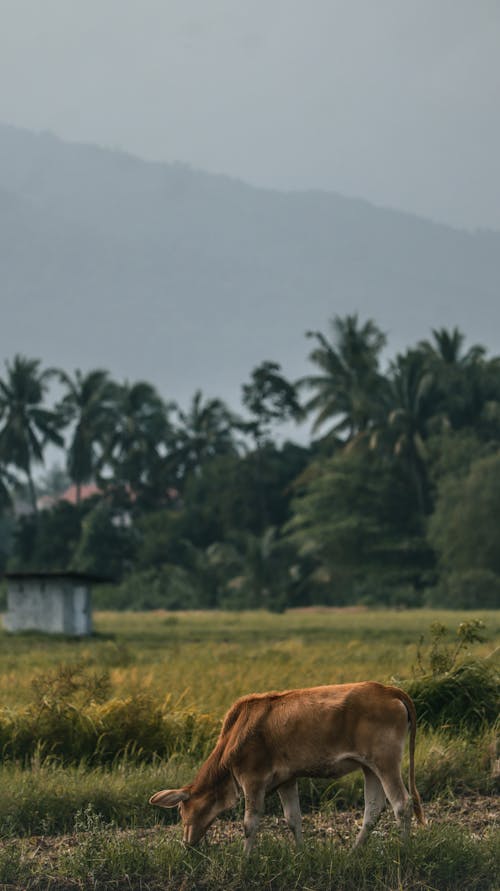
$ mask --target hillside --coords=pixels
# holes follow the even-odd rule
[[[325,328],[331,315],[358,311],[362,317],[372,316],[389,335],[391,351],[427,336],[431,327],[458,324],[472,341],[481,341],[497,353],[500,324],[500,233],[462,231],[330,193],[282,193],[257,189],[231,179],[196,171],[182,165],[145,162],[116,151],[65,143],[57,138],[0,125],[0,252],[1,292],[0,359],[22,352],[67,369],[105,367],[117,378],[145,378],[157,384],[164,396],[185,403],[199,385],[207,395],[220,395],[236,405],[241,383],[257,363],[269,357],[281,362],[287,375],[296,377],[308,370],[306,329]]]

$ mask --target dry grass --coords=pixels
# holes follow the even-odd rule
[[[470,614],[461,612],[418,610],[292,610],[282,615],[259,612],[237,613],[193,612],[179,613],[97,613],[95,617],[96,638],[84,641],[48,638],[38,635],[12,636],[0,631],[0,704],[15,707],[33,700],[32,682],[37,675],[59,664],[79,660],[97,670],[108,669],[111,681],[111,696],[120,698],[140,693],[164,699],[167,694],[185,707],[221,716],[237,696],[254,691],[368,679],[386,682],[394,676],[408,676],[417,657],[418,640],[435,620],[454,630],[461,621],[470,620]],[[486,654],[500,644],[500,611],[473,613],[487,625],[487,641],[474,647],[474,655]]]
[[[491,891],[498,888],[499,836],[494,826],[497,753],[493,729],[475,739],[420,729],[416,745],[417,782],[423,794],[430,824],[402,847],[387,816],[366,851],[351,857],[347,850],[360,818],[361,784],[354,774],[328,790],[328,783],[305,783],[301,791],[306,813],[306,846],[303,855],[295,855],[272,800],[256,856],[249,865],[241,860],[241,822],[218,820],[212,831],[213,846],[187,854],[179,844],[179,828],[153,825],[166,819],[147,806],[148,795],[166,778],[176,784],[189,780],[201,750],[173,757],[168,763],[137,764],[132,756],[109,767],[92,769],[84,764],[66,769],[50,759],[35,758],[28,770],[19,763],[3,764],[0,774],[0,889],[70,889],[200,889],[206,891],[250,889],[335,889],[339,891],[457,891]],[[5,719],[11,712],[31,714],[51,692],[58,667],[77,663],[88,676],[108,674],[103,701],[80,706],[110,725],[123,727],[121,700],[160,703],[165,719],[179,721],[179,716],[207,714],[213,729],[236,696],[253,691],[367,679],[390,681],[393,676],[411,678],[420,638],[436,620],[453,630],[472,615],[451,611],[294,610],[280,616],[263,613],[98,613],[95,617],[97,635],[86,642],[35,635],[10,636],[0,631],[0,704]],[[485,656],[500,644],[500,611],[473,613],[486,624],[486,642],[473,644],[473,657]],[[64,719],[66,706],[55,696],[43,708]]]

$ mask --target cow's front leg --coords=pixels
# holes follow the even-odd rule
[[[245,800],[244,829],[245,836],[244,849],[245,855],[249,855],[253,847],[259,824],[264,811],[265,795],[265,791],[263,785],[250,785],[243,788]]]
[[[298,785],[296,780],[291,780],[279,786],[277,790],[282,804],[285,819],[289,828],[292,832],[294,836],[297,848],[302,845],[302,818],[298,790]]]

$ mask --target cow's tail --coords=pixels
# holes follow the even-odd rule
[[[408,712],[409,724],[409,787],[413,805],[413,810],[417,820],[421,824],[425,824],[425,817],[420,796],[416,786],[415,777],[415,750],[416,730],[417,722],[415,706],[410,696],[404,691],[399,688],[395,688],[399,699],[403,702]]]

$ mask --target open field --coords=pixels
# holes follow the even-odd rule
[[[160,812],[146,805],[152,790],[188,781],[211,745],[225,710],[237,696],[253,691],[366,679],[410,678],[418,662],[419,639],[434,621],[449,627],[450,648],[459,622],[477,618],[485,622],[485,640],[470,647],[474,657],[491,655],[500,642],[500,612],[383,611],[318,609],[291,611],[283,615],[263,613],[98,613],[95,617],[96,635],[91,640],[77,641],[28,634],[14,637],[0,631],[0,740],[11,732],[0,769],[0,888],[176,889],[305,888],[357,891],[361,889],[465,889],[491,891],[500,887],[496,866],[500,860],[500,842],[497,825],[499,769],[494,727],[478,727],[475,734],[450,733],[449,729],[418,730],[416,757],[417,782],[429,817],[429,826],[414,830],[409,842],[400,843],[389,814],[364,852],[347,854],[361,814],[362,784],[355,773],[332,785],[327,781],[302,781],[301,795],[305,816],[305,852],[295,854],[272,796],[255,857],[246,865],[241,858],[241,809],[231,819],[217,821],[210,833],[212,844],[195,853],[182,850],[175,812]],[[96,755],[80,757],[76,747],[97,718],[109,721],[104,737],[115,742],[108,758],[103,742]],[[50,743],[21,758],[12,756],[27,730],[49,733]],[[166,727],[170,733],[167,756],[150,758],[148,747]],[[143,748],[123,745],[112,720],[142,741]],[[425,665],[429,648],[419,648]],[[148,719],[152,711],[159,717],[156,724]],[[65,738],[58,748],[57,733]]]
[[[109,670],[112,695],[120,697],[138,693],[147,693],[160,698],[171,695],[172,701],[221,718],[234,699],[249,692],[371,679],[387,683],[394,676],[409,676],[417,658],[419,636],[427,635],[431,624],[437,621],[447,626],[452,636],[459,623],[475,617],[486,623],[486,642],[474,646],[474,655],[487,654],[500,644],[500,611],[455,612],[451,611],[339,609],[317,608],[290,611],[282,615],[260,612],[234,612],[138,613],[102,612],[95,615],[95,638],[80,641],[52,638],[31,634],[15,636],[0,632],[0,703],[5,706],[17,707],[32,700],[32,682],[37,675],[63,663],[82,661],[96,671]]]

